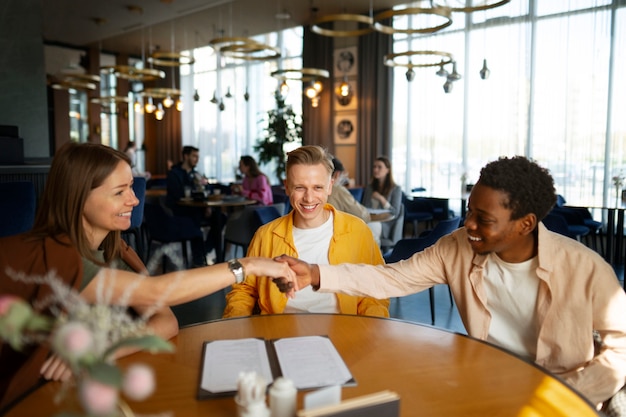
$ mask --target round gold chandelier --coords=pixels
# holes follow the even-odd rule
[[[344,14],[335,14],[324,16],[314,21],[310,27],[311,31],[320,35],[331,37],[354,37],[364,35],[373,32],[373,18],[369,16],[354,14],[342,13]],[[360,26],[358,29],[344,30],[326,28],[321,25],[325,24],[329,24],[332,26],[341,22],[346,23],[355,23]]]
[[[100,68],[100,72],[106,74],[111,74],[119,78],[131,81],[148,81],[165,78],[165,72],[151,68],[138,68],[127,65],[116,65],[112,66],[105,66]]]
[[[432,7],[415,7],[400,9],[392,9],[376,14],[373,19],[373,25],[374,29],[380,32],[393,35],[400,33],[404,34],[433,33],[452,25],[451,8],[444,6],[434,6]],[[394,18],[402,16],[416,17],[422,20],[429,20],[425,22],[420,22],[416,25],[413,21],[411,27],[401,28],[394,25]],[[381,22],[391,18],[392,22],[389,26]],[[414,19],[406,19],[410,21]]]
[[[252,39],[243,37],[221,37],[210,40],[209,43],[215,50],[226,56],[233,58],[247,60],[259,60],[259,61],[276,59],[280,58],[281,54],[279,49]]]
[[[147,61],[155,65],[170,67],[178,67],[184,65],[190,65],[195,62],[195,58],[189,54],[170,51],[157,51],[152,54]]]

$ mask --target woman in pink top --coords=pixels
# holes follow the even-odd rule
[[[266,175],[261,172],[254,158],[246,155],[240,158],[239,165],[239,169],[243,176],[243,180],[241,185],[233,185],[233,192],[244,196],[250,199],[258,201],[262,205],[269,205],[273,203],[272,190]]]

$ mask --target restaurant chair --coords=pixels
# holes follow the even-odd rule
[[[139,204],[133,208],[131,216],[131,224],[128,230],[122,231],[122,236],[126,241],[137,253],[144,263],[146,262],[144,247],[144,239],[143,220],[146,189],[146,177],[134,177],[133,188],[136,197],[139,201]],[[133,236],[133,241],[129,243],[129,236]]]
[[[382,253],[391,250],[399,240],[403,238],[404,218],[404,205],[401,205],[398,216],[391,220],[391,226],[390,231],[388,236],[382,236],[380,241],[380,245]]]
[[[273,192],[273,202],[274,204],[278,204],[282,203],[284,208],[283,209],[282,215],[288,214],[291,210],[291,207],[289,197],[283,192]]]
[[[353,196],[357,202],[362,203],[363,196],[364,192],[364,188],[362,187],[351,187],[353,188],[348,188],[349,191]]]
[[[417,199],[409,199],[403,192],[403,204],[405,209],[404,218],[404,224],[412,223],[412,237],[418,237],[418,232],[419,222],[424,223],[428,226],[431,225],[434,218],[432,212],[431,206],[425,201]]]
[[[202,243],[204,237],[202,231],[191,218],[173,215],[169,214],[161,204],[149,203],[145,203],[144,208],[144,212],[147,240],[147,259],[150,259],[151,249],[153,242],[158,242],[162,244],[181,243],[183,261],[186,268],[190,267],[188,258],[187,243],[199,239]],[[163,256],[163,273],[166,273],[166,253]]]
[[[282,216],[280,212],[276,206],[269,205],[271,206],[259,206],[255,207],[254,212],[256,223],[257,228],[274,220]]]
[[[569,225],[566,219],[561,215],[555,212],[550,212],[542,221],[548,230],[552,231],[556,233],[564,235],[576,240],[579,240],[590,232],[590,229],[585,226],[581,225]]]
[[[34,221],[36,209],[36,197],[34,185],[31,181],[12,181],[10,182],[0,182],[0,237],[9,236],[25,232],[32,228]]]
[[[258,206],[247,206],[242,209],[234,212],[229,215],[224,230],[224,247],[225,253],[230,247],[234,247],[233,253],[233,257],[237,257],[237,251],[240,247],[242,251],[242,256],[245,256],[247,252],[248,246],[256,230],[255,210]]]
[[[457,216],[450,219],[440,221],[433,229],[430,233],[423,237],[402,239],[397,242],[392,251],[384,256],[385,263],[392,263],[407,259],[437,242],[442,237],[450,233],[458,228],[460,224],[460,217]],[[435,309],[434,286],[429,289],[429,295],[431,318],[431,324],[435,325]],[[453,305],[453,298],[449,286],[448,289],[451,305]]]

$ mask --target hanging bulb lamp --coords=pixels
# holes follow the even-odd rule
[[[159,102],[158,107],[154,113],[155,113],[155,116],[156,120],[160,120],[159,121],[163,119],[165,112],[161,103],[160,104]]]
[[[487,62],[485,58],[483,61],[483,65],[479,73],[481,79],[485,80],[489,78],[490,72],[489,68],[487,66]]]
[[[194,101],[198,102],[200,100],[200,96],[197,89],[195,89],[194,95],[193,97]]]
[[[405,75],[407,80],[408,81],[410,82],[414,80],[416,74],[415,73],[412,66],[410,66]]]
[[[149,113],[153,113],[156,109],[156,107],[153,102],[153,98],[149,96],[148,99],[148,100],[145,105],[145,112],[151,114]]]

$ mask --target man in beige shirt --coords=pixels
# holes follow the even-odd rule
[[[320,292],[341,292],[354,295],[368,295],[376,297],[396,297],[418,292],[438,284],[449,284],[466,330],[471,336],[492,342],[530,359],[562,378],[599,407],[603,406],[608,415],[620,415],[612,408],[622,395],[626,374],[626,296],[611,266],[598,254],[575,240],[549,231],[541,222],[555,204],[556,194],[549,171],[523,157],[501,158],[485,166],[470,195],[464,227],[442,238],[433,246],[405,261],[381,266],[366,266],[347,264],[335,266],[311,265],[292,258],[284,258],[298,275],[293,282],[283,279],[274,280],[280,289],[294,296],[294,291],[309,283]]]

